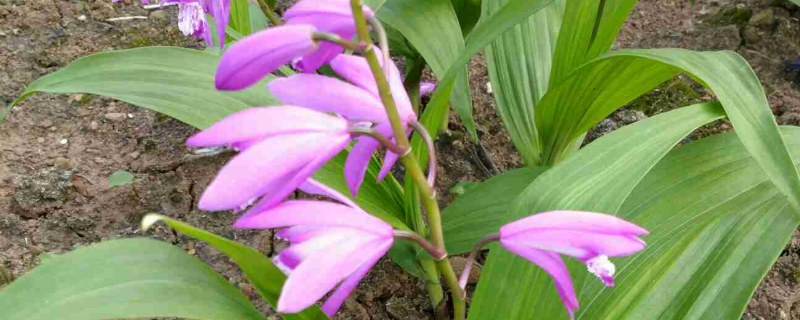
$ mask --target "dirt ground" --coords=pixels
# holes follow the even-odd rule
[[[233,214],[202,212],[195,206],[198,197],[230,155],[194,158],[183,141],[196,130],[148,110],[97,96],[38,94],[15,107],[0,127],[0,272],[0,286],[36,266],[42,253],[65,253],[77,247],[120,237],[142,236],[137,223],[145,213],[161,213],[252,246],[270,256],[286,245],[274,240],[270,231],[232,230]],[[0,0],[0,101],[4,106],[17,97],[32,80],[54,71],[81,56],[103,51],[155,45],[170,45],[200,48],[202,43],[182,36],[177,29],[177,13],[174,7],[157,10],[143,10],[137,1],[128,0],[112,5],[110,0]],[[688,0],[640,0],[614,47],[625,48],[679,47],[697,50],[734,50],[748,60],[762,81],[779,124],[800,126],[800,87],[791,81],[798,75],[784,71],[785,62],[800,55],[800,9],[784,1],[762,0],[697,0],[693,7]],[[488,73],[481,57],[471,62],[471,82],[475,103],[475,114],[481,146],[470,143],[459,120],[451,116],[448,133],[437,142],[441,154],[439,192],[447,203],[449,188],[460,181],[482,181],[493,175],[523,165],[494,110],[493,98],[487,90]],[[422,282],[404,273],[389,260],[382,260],[340,311],[336,319],[432,319]],[[789,244],[752,299],[743,319],[800,320],[800,233]],[[635,120],[712,97],[709,93],[685,78],[676,78],[609,117],[588,135],[587,141]],[[175,244],[204,260],[240,288],[266,315],[274,316],[236,266],[225,255],[208,246],[159,226],[152,235]],[[109,189],[108,176],[118,170],[127,170],[135,176],[134,184]],[[697,134],[703,135],[728,130],[731,125],[723,120]],[[107,23],[110,17],[141,16],[149,18]]]

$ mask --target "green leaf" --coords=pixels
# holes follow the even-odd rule
[[[109,176],[109,188],[120,186],[128,185],[133,183],[134,177],[130,172],[120,170],[115,172]]]
[[[220,56],[201,51],[171,47],[146,47],[128,50],[105,52],[81,58],[53,73],[38,79],[26,88],[26,92],[10,105],[15,105],[28,96],[37,92],[60,93],[87,93],[107,96],[168,115],[190,125],[200,128],[205,128],[234,112],[253,106],[273,105],[278,103],[264,88],[264,84],[274,77],[269,76],[257,84],[245,90],[232,92],[214,90],[214,75]]]
[[[485,236],[497,232],[500,226],[505,223],[513,202],[525,188],[547,169],[543,167],[527,167],[510,171],[493,177],[469,189],[442,212],[442,225],[448,253],[452,255],[462,254],[471,251],[474,245]]]
[[[492,16],[484,16],[479,23],[465,40],[465,47],[453,62],[447,65],[444,76],[439,76],[440,80],[420,120],[434,137],[449,107],[448,101],[452,92],[454,82],[464,71],[465,66],[473,56],[510,28],[523,21],[528,17],[548,5],[555,0],[512,0]],[[415,137],[411,147],[418,152],[424,144],[419,137]],[[464,115],[460,114],[463,120]]]
[[[251,18],[249,3],[249,0],[230,0],[230,4],[229,25],[232,29],[244,35],[248,35],[252,33]]]
[[[516,147],[523,157],[527,165],[537,165],[540,161],[541,146],[534,118],[534,111],[537,104],[547,91],[549,85],[550,71],[554,51],[562,21],[565,0],[554,2],[530,17],[525,21],[509,30],[485,49],[490,79],[493,86],[497,110]],[[502,8],[508,1],[485,1],[484,5],[485,15],[490,15]]]
[[[249,2],[249,11],[250,17],[251,33],[253,33],[266,29],[270,23],[268,18],[265,14],[261,9],[257,2]],[[270,4],[270,8],[274,8],[274,4]]]
[[[253,285],[258,290],[262,297],[274,307],[277,303],[282,286],[286,279],[282,271],[275,266],[270,259],[253,249],[204,230],[198,229],[191,226],[164,216],[153,214],[148,214],[142,220],[142,229],[146,230],[155,223],[161,221],[180,232],[196,239],[205,241],[218,250],[224,253],[237,263]],[[282,314],[281,317],[288,320],[294,320],[329,319],[316,304],[297,314]]]
[[[714,92],[743,143],[756,159],[768,175],[795,207],[800,208],[800,177],[785,146],[759,81],[745,60],[733,52],[696,52],[680,49],[651,49],[647,50],[621,50],[612,52],[581,67],[559,85],[548,92],[537,107],[535,119],[544,141],[543,147],[545,163],[557,162],[564,147],[619,107],[651,89],[668,78],[680,72],[686,73]]]
[[[245,320],[259,320],[264,319],[253,307],[244,295],[208,266],[185,252],[167,243],[146,239],[126,239],[105,242],[81,248],[58,257],[56,263],[44,263],[0,290],[0,309],[5,320],[47,320],[52,319],[75,320],[168,317],[214,320],[240,319]]]
[[[464,36],[467,36],[478,22],[481,16],[482,0],[451,0],[454,9],[458,17],[462,32]]]
[[[452,66],[464,48],[464,41],[458,19],[450,1],[451,0],[388,0],[377,14],[379,19],[403,34],[408,41],[417,49],[435,74],[442,79],[448,69]],[[451,94],[453,107],[461,118],[468,132],[477,140],[477,135],[472,114],[472,105],[466,69],[462,63],[458,74],[454,75],[455,85]],[[450,108],[447,104],[442,108]]]
[[[510,213],[504,216],[506,223],[535,213],[556,210],[581,210],[615,214],[635,186],[664,155],[679,141],[699,126],[723,117],[724,113],[718,103],[707,103],[679,109],[656,116],[619,129],[601,138],[580,150],[573,156],[545,172],[523,191],[516,200]],[[521,308],[559,319],[567,317],[564,307],[549,300],[555,291],[548,277],[532,264],[503,250],[492,250],[482,274],[470,311],[470,319],[533,319],[533,314],[520,313]]]

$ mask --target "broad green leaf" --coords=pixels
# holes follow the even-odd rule
[[[417,49],[436,75],[442,79],[464,49],[464,41],[458,19],[452,6],[451,0],[388,0],[377,14],[379,19],[403,34],[408,41]],[[472,103],[469,90],[468,74],[462,63],[458,74],[454,75],[455,83],[451,96],[453,107],[461,118],[468,132],[477,139],[472,111]],[[443,108],[449,108],[445,104]]]
[[[230,5],[229,24],[232,29],[244,35],[248,35],[252,33],[251,18],[249,2],[248,0],[230,0]]]
[[[733,52],[697,52],[680,49],[652,49],[648,50],[621,50],[612,52],[581,67],[559,85],[548,92],[537,107],[535,119],[543,141],[545,163],[557,162],[564,147],[623,104],[648,91],[671,76],[680,72],[686,73],[715,93],[744,145],[751,152],[767,174],[795,207],[800,208],[800,179],[782,139],[760,82],[745,60]]]
[[[268,18],[261,9],[257,2],[249,2],[249,11],[250,17],[251,33],[253,33],[266,29],[270,23]],[[269,6],[274,7],[272,4]]]
[[[565,0],[554,2],[530,17],[525,21],[509,30],[485,49],[486,58],[491,82],[493,86],[497,110],[516,147],[527,165],[537,165],[540,160],[541,147],[534,119],[534,111],[537,104],[547,91],[549,83],[550,71],[554,51],[562,21]],[[484,15],[491,15],[509,1],[484,1]]]
[[[123,239],[94,244],[57,257],[55,261],[42,264],[4,288],[0,292],[0,306],[4,320],[48,320],[52,319],[75,320],[170,317],[211,320],[261,320],[265,318],[258,313],[244,295],[208,266],[174,246],[166,243],[147,239]]]
[[[570,158],[546,171],[524,190],[516,200],[510,213],[504,216],[506,223],[540,212],[555,210],[581,210],[615,214],[635,186],[662,157],[679,141],[699,126],[723,117],[723,111],[718,103],[707,103],[675,110],[627,126],[606,135],[580,150]],[[548,277],[532,264],[503,250],[492,250],[482,274],[470,312],[469,319],[533,319],[535,314],[525,310],[535,310],[539,316],[549,315],[558,319],[567,317],[564,306],[545,299],[555,295],[553,287]]]
[[[274,307],[277,303],[281,289],[286,278],[283,272],[275,266],[269,258],[251,248],[221,237],[207,231],[195,228],[187,224],[157,214],[148,214],[142,220],[142,229],[146,230],[155,223],[161,221],[180,232],[196,239],[205,241],[218,250],[224,253],[237,263],[253,285],[258,290],[262,297]],[[288,320],[309,320],[316,319],[320,320],[329,319],[316,304],[297,314],[282,314],[281,317]]]
[[[509,29],[554,1],[555,0],[512,0],[500,10],[491,16],[484,16],[479,23],[465,40],[465,45],[464,49],[453,62],[446,66],[446,71],[440,80],[420,120],[432,135],[436,134],[449,106],[448,102],[453,88],[453,83],[462,72],[464,67],[472,57],[499,36]],[[416,136],[411,148],[418,151],[424,143]]]
[[[131,173],[127,171],[120,170],[116,171],[109,176],[109,188],[120,186],[129,185],[133,183],[134,177]]]
[[[467,36],[478,22],[481,16],[482,11],[481,9],[483,0],[451,0],[455,12],[456,12],[463,35]]]
[[[536,178],[547,169],[543,167],[527,167],[510,171],[493,177],[488,180],[476,185],[460,196],[442,212],[442,225],[448,253],[452,255],[461,254],[469,252],[477,242],[485,236],[499,231],[499,227],[505,222],[513,202],[527,186],[531,184]]]
[[[567,0],[563,15],[563,23],[557,39],[557,44],[554,52],[550,78],[550,83],[557,85],[577,68],[587,61],[586,55],[592,41],[595,26],[595,19],[602,11],[599,9],[604,1]]]
[[[28,96],[37,92],[60,93],[86,93],[107,96],[168,115],[190,125],[200,128],[205,128],[234,112],[253,106],[273,105],[278,103],[264,88],[264,84],[274,77],[269,76],[259,83],[245,90],[231,92],[214,90],[214,75],[219,59],[218,55],[201,51],[171,47],[146,47],[135,49],[100,53],[78,59],[60,70],[38,79],[26,88],[26,92],[10,105],[15,105]]]

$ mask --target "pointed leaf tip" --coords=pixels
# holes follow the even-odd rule
[[[161,215],[155,214],[146,214],[142,219],[141,224],[141,228],[143,231],[147,231],[152,225],[166,217]]]

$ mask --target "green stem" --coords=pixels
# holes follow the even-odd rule
[[[257,0],[258,3],[264,13],[273,25],[274,26],[278,26],[283,24],[283,22],[277,17],[272,9],[266,1],[267,0]]]
[[[337,44],[349,50],[356,52],[360,52],[364,49],[361,45],[352,41],[344,39],[339,36],[335,34],[323,32],[314,32],[312,36],[313,39],[319,41],[325,41]]]
[[[355,21],[359,41],[365,44],[365,55],[376,82],[379,92],[393,130],[394,138],[400,148],[410,148],[410,144],[389,87],[386,77],[375,53],[374,46],[370,37],[366,19],[362,10],[362,0],[351,0],[351,7]],[[433,245],[446,252],[441,223],[441,217],[438,205],[435,198],[435,192],[427,182],[426,178],[413,152],[401,157],[402,162],[419,191],[427,216]],[[456,315],[455,320],[465,320],[465,303],[462,291],[458,284],[458,280],[449,261],[446,257],[436,262],[437,268],[442,274],[452,292],[454,310]]]

